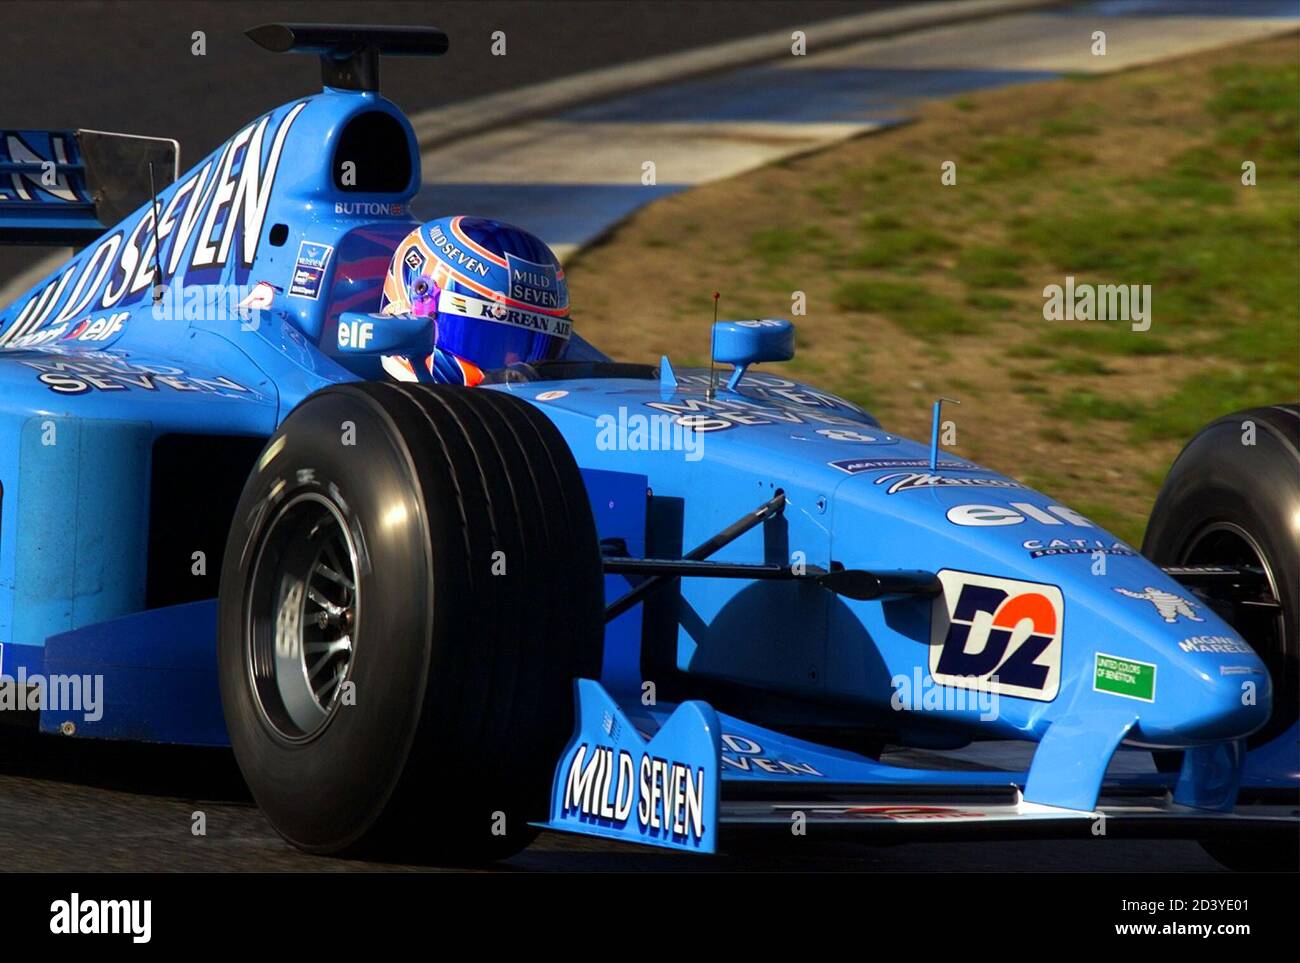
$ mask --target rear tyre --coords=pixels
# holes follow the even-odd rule
[[[545,818],[552,770],[573,726],[572,679],[599,676],[603,635],[603,592],[597,538],[581,475],[558,429],[527,403],[497,391],[438,386],[361,383],[328,388],[305,400],[273,435],[247,484],[232,526],[222,577],[219,624],[219,674],[227,725],[235,756],[256,801],[283,837],[306,851],[417,861],[474,862],[507,857],[532,841],[531,820]]]
[[[1267,664],[1273,683],[1274,708],[1267,725],[1249,739],[1250,748],[1260,746],[1292,727],[1300,714],[1300,547],[1296,520],[1300,518],[1300,405],[1281,405],[1242,411],[1219,419],[1202,429],[1185,447],[1172,466],[1154,506],[1143,543],[1143,554],[1160,565],[1210,564],[1259,567],[1265,571],[1272,597],[1280,606],[1272,610],[1237,607],[1222,613]],[[1202,845],[1216,860],[1233,869],[1296,869],[1295,848],[1268,842],[1205,841]],[[1158,753],[1156,763],[1164,771],[1177,771],[1182,753]]]

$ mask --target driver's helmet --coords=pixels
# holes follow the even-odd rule
[[[417,361],[403,358],[385,359],[385,368],[398,376],[422,363],[434,380],[477,384],[484,371],[559,357],[570,335],[568,294],[563,270],[551,249],[536,236],[511,225],[492,220],[466,216],[451,216],[430,221],[410,233],[396,248],[384,285],[380,314],[428,317],[434,325],[435,354]]]

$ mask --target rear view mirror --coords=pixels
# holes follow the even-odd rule
[[[434,324],[432,318],[396,315],[382,315],[353,312],[341,312],[337,322],[337,353],[326,343],[327,353],[340,355],[351,354],[379,355],[394,354],[427,354],[432,351],[434,340]]]
[[[742,368],[754,363],[784,361],[792,359],[794,355],[794,324],[788,320],[780,319],[735,320],[715,322],[713,328],[713,356],[716,361]]]

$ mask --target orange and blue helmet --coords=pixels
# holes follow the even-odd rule
[[[435,326],[435,347],[479,370],[492,370],[513,364],[553,359],[561,355],[570,335],[569,302],[563,269],[548,246],[532,234],[503,222],[467,216],[452,216],[429,221],[411,233],[397,246],[384,284],[381,314],[429,317]]]

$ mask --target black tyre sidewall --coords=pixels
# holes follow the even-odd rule
[[[233,522],[223,568],[219,625],[219,678],[230,740],[256,800],[282,835],[307,851],[342,851],[372,828],[380,818],[401,776],[418,725],[429,665],[432,578],[429,537],[418,480],[391,421],[357,392],[335,389],[314,396],[292,414],[267,446],[276,456],[262,462],[249,480]],[[269,518],[294,495],[310,490],[325,496],[340,511],[356,544],[358,556],[358,620],[350,675],[357,705],[341,705],[323,731],[307,744],[292,744],[278,735],[256,705],[246,653],[244,615],[256,555]],[[355,445],[343,444],[350,424]],[[391,524],[394,515],[405,515],[405,524]]]
[[[474,863],[508,857],[537,834],[530,822],[545,818],[554,766],[572,730],[574,677],[599,677],[604,634],[603,581],[594,522],[581,473],[559,430],[537,409],[504,393],[439,386],[358,383],[325,389],[302,402],[271,439],[243,494],[224,562],[220,612],[219,671],[232,747],[255,798],[282,836],[307,851],[423,862]],[[257,706],[242,622],[258,599],[250,596],[259,545],[278,508],[305,491],[325,497],[342,517],[358,551],[357,623],[350,671],[357,704],[341,706],[318,737],[297,745],[279,736]]]

